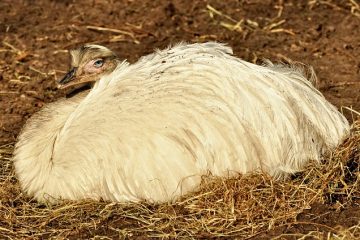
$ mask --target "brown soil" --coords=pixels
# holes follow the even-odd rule
[[[26,119],[48,102],[54,101],[64,94],[56,89],[55,80],[61,77],[68,68],[68,54],[66,50],[85,43],[96,43],[105,45],[117,52],[120,57],[133,62],[143,55],[150,53],[156,48],[161,48],[180,41],[194,42],[217,41],[228,43],[234,50],[234,54],[248,61],[257,62],[264,58],[274,61],[297,61],[313,66],[319,78],[319,88],[329,100],[338,107],[346,106],[360,112],[360,16],[359,1],[355,0],[322,1],[270,0],[215,1],[174,0],[118,1],[107,0],[79,1],[61,1],[41,0],[37,1],[1,0],[0,6],[0,145],[14,142]],[[340,211],[330,205],[317,204],[297,217],[299,224],[279,227],[257,237],[264,239],[286,233],[290,239],[294,233],[319,230],[328,231],[338,226],[349,227],[360,221],[360,206],[355,204]],[[359,116],[347,109],[343,109],[345,115],[351,122]]]

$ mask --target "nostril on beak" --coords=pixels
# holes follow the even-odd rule
[[[59,84],[63,84],[62,85],[67,83],[71,81],[73,78],[76,72],[77,68],[75,67],[73,68],[59,81],[58,82]]]

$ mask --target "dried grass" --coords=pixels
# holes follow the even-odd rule
[[[338,11],[342,11],[346,12],[350,11],[350,13],[356,17],[360,18],[360,7],[359,3],[355,0],[335,1],[329,0],[309,0],[308,3],[308,4],[311,10],[315,5],[324,5],[330,7],[335,10]],[[341,3],[343,4],[338,4]],[[340,6],[343,5],[345,6]]]
[[[245,30],[250,31],[259,30],[263,31],[267,33],[284,33],[292,35],[296,34],[290,29],[284,29],[279,26],[282,25],[287,21],[284,19],[279,20],[282,15],[284,7],[280,4],[275,6],[278,11],[276,17],[268,20],[264,26],[260,26],[260,24],[254,20],[242,18],[241,20],[236,20],[228,15],[208,4],[206,9],[211,19],[213,19],[221,26],[231,31],[236,31],[240,33],[245,33]]]
[[[212,176],[204,176],[201,186],[198,190],[173,203],[151,204],[146,202],[134,203],[117,203],[86,201],[65,201],[60,204],[52,206],[47,206],[39,204],[25,196],[21,192],[13,171],[11,161],[12,145],[2,146],[0,150],[1,157],[0,182],[0,238],[48,238],[91,237],[99,239],[116,238],[132,238],[138,236],[165,238],[193,238],[232,237],[249,238],[258,236],[278,226],[285,226],[295,224],[314,224],[319,230],[302,233],[280,235],[275,239],[301,238],[326,239],[355,239],[360,237],[360,224],[348,227],[327,226],[317,223],[308,223],[297,222],[296,218],[298,214],[311,207],[312,203],[322,203],[338,209],[359,203],[360,193],[360,172],[359,168],[360,156],[360,121],[354,123],[350,137],[340,146],[325,158],[321,165],[311,164],[302,172],[285,181],[276,181],[264,174],[241,175],[235,178],[226,179]]]
[[[215,21],[215,23],[229,30],[238,32],[242,34],[246,34],[246,31],[250,31],[259,30],[269,34],[274,33],[283,33],[288,34],[293,36],[297,34],[291,29],[281,28],[280,26],[286,23],[286,19],[282,19],[282,15],[284,11],[284,4],[283,0],[278,0],[277,4],[274,5],[274,9],[278,11],[274,18],[267,19],[266,23],[262,26],[255,20],[247,19],[243,18],[239,20],[235,19],[221,10],[215,8],[207,3],[206,10],[209,15],[209,17]],[[320,5],[324,5],[332,8],[333,10],[338,11],[348,12],[354,16],[360,18],[360,4],[355,0],[347,0],[341,5],[335,3],[331,0],[308,0],[307,4],[310,9],[312,9],[316,6]]]

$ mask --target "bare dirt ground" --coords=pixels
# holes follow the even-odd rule
[[[85,43],[94,43],[106,45],[117,52],[119,56],[132,62],[136,61],[139,57],[152,52],[156,48],[163,48],[171,44],[181,41],[193,42],[218,41],[226,43],[232,47],[235,55],[252,62],[258,62],[265,58],[274,61],[297,61],[313,66],[319,78],[319,88],[328,100],[338,107],[343,109],[345,115],[351,123],[360,116],[346,108],[351,108],[355,111],[360,112],[360,9],[358,0],[310,0],[306,1],[286,0],[199,1],[185,0],[151,0],[141,1],[125,0],[61,1],[41,0],[37,1],[3,0],[0,3],[0,145],[13,144],[26,119],[48,102],[54,101],[65,94],[56,89],[55,80],[60,78],[66,71],[69,63],[67,50]],[[356,225],[360,220],[359,200],[343,208],[333,206],[334,201],[312,204],[311,208],[299,214],[296,218],[299,223],[273,228],[255,237],[265,239],[286,233],[287,238],[296,237],[293,233],[308,233],[314,231],[330,231],[339,225],[346,228]],[[73,236],[89,237],[95,232],[79,231],[72,231]],[[106,224],[115,224],[118,219],[107,219]],[[100,229],[97,234],[113,233],[109,228],[104,232]],[[0,191],[0,194],[9,194],[12,190],[7,189]],[[356,154],[354,162],[359,161]],[[212,237],[206,234],[202,237]]]

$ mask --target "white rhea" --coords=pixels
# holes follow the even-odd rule
[[[29,120],[19,137],[14,156],[15,169],[22,188],[28,194],[40,201],[54,201],[58,199],[81,199],[88,198],[115,201],[134,201],[145,200],[157,202],[172,200],[194,189],[200,183],[202,175],[209,173],[225,177],[253,171],[263,171],[277,177],[282,177],[300,170],[309,159],[319,161],[321,154],[337,146],[349,131],[349,124],[342,114],[324,98],[299,69],[273,65],[260,66],[249,63],[232,56],[232,50],[224,45],[210,42],[202,44],[182,44],[142,57],[137,63],[118,62],[115,68],[96,82],[88,94],[80,93],[74,97],[60,100],[46,106]]]

